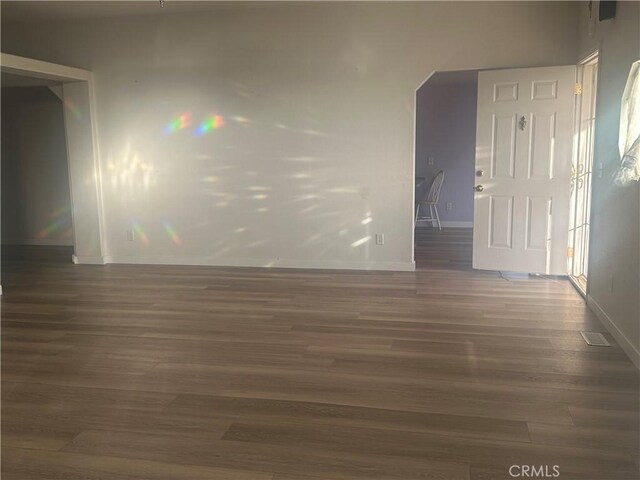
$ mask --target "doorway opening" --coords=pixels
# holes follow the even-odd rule
[[[415,213],[414,234],[414,258],[417,269],[456,264],[467,268],[564,276],[568,271],[581,290],[586,290],[596,85],[597,59],[595,55],[579,65],[471,71],[437,72],[427,79],[416,92],[415,208],[425,199],[426,213],[432,217],[429,187],[441,171],[445,176],[438,206],[439,222],[430,218],[420,221],[421,215]],[[453,91],[462,78],[474,75],[466,110],[456,105],[466,95]],[[466,228],[470,235],[458,243],[444,230],[448,227]],[[575,96],[577,72],[582,84],[583,95]],[[456,243],[469,245],[467,250],[450,251]],[[574,187],[570,190],[566,182],[573,168]],[[470,213],[468,220],[454,217],[466,210]],[[458,182],[452,178],[455,173],[462,173]],[[460,154],[459,149],[466,149],[467,154]],[[567,244],[570,258],[567,265]],[[460,134],[466,124],[467,132]],[[464,158],[469,161],[457,163]]]
[[[71,201],[61,82],[2,73],[2,153],[1,158],[2,180],[1,196],[2,238],[2,252],[4,262],[15,260],[54,260],[71,262],[74,238],[71,211]]]
[[[577,92],[574,137],[574,149],[575,153],[572,165],[570,211],[569,239],[568,252],[568,271],[570,279],[582,294],[586,296],[588,284],[588,267],[591,203],[591,193],[593,169],[594,139],[598,65],[598,56],[596,52],[579,65],[577,76]]]
[[[434,72],[416,91],[415,176],[415,191],[414,258],[417,269],[431,268],[471,269],[472,247],[474,169],[475,165],[478,70],[463,70]],[[441,181],[440,195],[434,195],[434,189]]]
[[[51,205],[48,214],[52,217],[50,223],[36,231],[36,240],[42,240],[63,227],[68,227],[56,241],[69,242],[73,245],[72,262],[79,264],[105,264],[108,258],[104,255],[105,247],[99,163],[98,159],[92,72],[81,69],[8,54],[0,53],[1,72],[15,77],[25,77],[32,85],[49,88],[62,102],[66,151],[69,213],[64,212],[64,206]],[[10,210],[12,206],[2,198],[3,210]],[[71,241],[64,238],[70,227]],[[5,284],[5,271],[2,269],[2,280]],[[28,141],[30,132],[28,128],[25,134]],[[30,199],[34,192],[26,192]],[[0,294],[2,294],[2,284],[0,284]]]

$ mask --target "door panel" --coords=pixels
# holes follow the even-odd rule
[[[532,94],[531,96],[532,100],[542,100],[557,99],[557,81],[554,80],[550,81],[532,81]]]
[[[546,251],[547,247],[548,223],[551,198],[546,197],[527,197],[527,221],[526,225],[527,231],[526,240],[526,249],[531,250],[539,250]]]
[[[516,114],[508,116],[493,116],[493,135],[491,149],[492,154],[491,169],[491,178],[501,177],[508,178],[513,178],[515,165],[516,143]]]
[[[552,179],[555,127],[555,112],[548,114],[531,114],[531,129],[529,159],[529,170],[528,174],[530,179]]]
[[[504,84],[494,84],[494,102],[501,102],[516,101],[518,98],[518,83],[506,83]]]
[[[482,175],[476,178],[476,184],[484,187],[475,193],[473,267],[481,269],[519,271],[532,273],[565,274],[570,189],[574,90],[576,67],[570,66],[506,70],[483,72],[479,73],[476,163],[476,169]]]
[[[490,200],[490,240],[489,244],[491,248],[511,248],[512,242],[512,225],[513,203],[513,197],[509,196],[492,196]]]

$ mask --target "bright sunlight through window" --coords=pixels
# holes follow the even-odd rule
[[[623,185],[633,181],[640,181],[640,60],[632,65],[622,99],[619,140],[619,146],[621,158],[621,164],[616,173],[615,178],[616,183]]]

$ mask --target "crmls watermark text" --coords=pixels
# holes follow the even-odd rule
[[[512,465],[509,469],[510,476],[514,478],[556,478],[560,476],[560,469],[558,465]]]

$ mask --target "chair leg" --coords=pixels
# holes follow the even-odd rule
[[[430,204],[429,206],[430,216],[430,222],[432,227],[434,227],[436,226],[434,214],[433,209],[433,205]]]
[[[416,208],[414,224],[414,228],[418,227],[417,226],[418,215],[419,213],[420,203],[418,203]]]
[[[437,224],[440,231],[441,229],[441,224],[438,213],[437,209],[437,205],[434,205],[435,215],[437,222]]]

